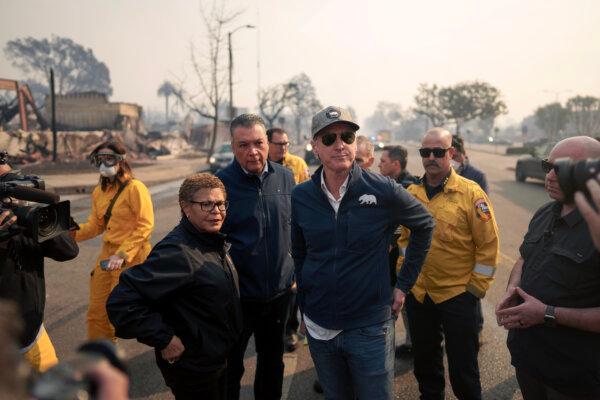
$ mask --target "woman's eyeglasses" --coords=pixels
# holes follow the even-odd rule
[[[90,158],[91,163],[96,167],[100,167],[101,163],[108,167],[114,166],[123,159],[122,155],[117,154],[113,153],[95,153]]]
[[[330,146],[336,142],[338,135],[334,133],[326,133],[321,136],[322,143],[326,146]],[[351,131],[346,131],[339,135],[342,141],[347,144],[353,144],[356,138],[355,132]]]
[[[450,148],[421,148],[420,147],[419,152],[422,158],[428,158],[432,152],[435,158],[440,158],[444,157],[444,156],[449,149]]]
[[[225,211],[228,207],[228,201],[219,201],[215,202],[211,201],[198,201],[190,200],[190,203],[196,204],[200,205],[201,210],[206,212],[210,212],[214,210],[215,207],[217,207],[219,211]]]

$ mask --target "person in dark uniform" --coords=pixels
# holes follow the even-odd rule
[[[469,159],[466,154],[463,138],[455,134],[452,138],[452,145],[456,150],[451,163],[455,171],[460,175],[477,183],[488,195],[489,194],[487,181],[485,173],[480,170],[471,164]]]
[[[143,343],[155,348],[156,362],[167,384],[171,389],[177,400],[190,399],[224,400],[226,396],[226,360],[242,332],[242,314],[239,294],[237,273],[230,258],[224,235],[219,232],[226,216],[227,205],[225,187],[218,177],[205,173],[189,176],[183,183],[179,191],[179,200],[182,216],[180,223],[155,246],[145,262],[122,273],[118,284],[110,295],[106,307],[110,320],[115,327],[117,337],[134,338]]]
[[[511,272],[506,293],[496,307],[497,323],[509,330],[507,343],[518,382],[525,400],[536,399],[600,399],[600,252],[595,248],[588,226],[571,198],[567,197],[559,186],[554,161],[566,157],[575,160],[600,157],[600,144],[591,137],[580,136],[565,139],[556,144],[542,165],[546,171],[545,186],[549,196],[553,201],[544,205],[534,214],[519,251],[520,255]]]
[[[419,183],[420,179],[412,175],[407,169],[407,161],[408,153],[407,149],[400,145],[389,145],[384,147],[380,158],[379,169],[381,174],[394,180],[406,189],[413,183]],[[391,285],[394,286],[396,282],[396,265],[400,252],[397,242],[401,233],[401,229],[399,226],[394,233],[391,243],[391,248],[389,254],[389,264]],[[396,357],[412,356],[412,342],[405,307],[401,311],[402,318],[405,328],[405,343],[396,347],[395,352]]]

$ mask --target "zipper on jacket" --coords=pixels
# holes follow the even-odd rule
[[[263,230],[265,253],[265,262],[266,272],[265,276],[267,295],[267,299],[269,299],[271,294],[269,278],[270,270],[268,240],[267,233],[268,235],[267,224],[267,217],[265,209],[264,199],[262,187],[262,182],[259,178],[258,189],[259,200],[261,207],[261,213],[263,225]]]

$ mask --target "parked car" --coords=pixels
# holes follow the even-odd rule
[[[555,144],[546,143],[533,147],[529,156],[521,158],[517,161],[515,169],[515,177],[518,182],[523,182],[528,178],[532,178],[544,180],[546,174],[542,169],[541,160],[546,158]]]
[[[209,159],[210,172],[215,173],[228,165],[233,161],[234,157],[230,143],[224,143],[217,149]]]
[[[309,165],[320,165],[320,161],[317,157],[313,151],[311,143],[307,143],[305,147],[305,150],[304,159],[308,166]]]

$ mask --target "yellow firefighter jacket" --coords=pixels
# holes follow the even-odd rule
[[[151,248],[149,243],[154,221],[153,206],[149,191],[143,183],[136,179],[131,179],[114,204],[111,217],[106,228],[104,224],[104,215],[112,199],[118,190],[118,186],[110,187],[103,192],[99,184],[92,193],[92,209],[87,222],[80,225],[80,230],[76,231],[76,241],[83,241],[94,237],[104,232],[103,240],[105,248],[117,249],[111,254],[102,255],[106,257],[115,254],[125,257],[125,263],[129,266],[141,250]],[[146,254],[142,258],[142,262],[145,258]]]
[[[434,218],[436,223],[430,249],[419,276],[411,291],[418,301],[423,302],[426,294],[437,304],[468,291],[480,298],[484,297],[493,279],[499,255],[499,237],[492,206],[485,192],[475,182],[459,176],[453,169],[442,191],[429,200],[423,183],[411,185],[407,190],[426,206]],[[402,234],[398,241],[399,247],[405,250],[410,232],[406,229],[402,229]],[[403,263],[402,255],[397,262],[397,270]]]
[[[282,164],[293,172],[295,183],[298,184],[305,181],[309,179],[310,176],[307,164],[302,158],[289,153],[287,153],[282,162]]]

